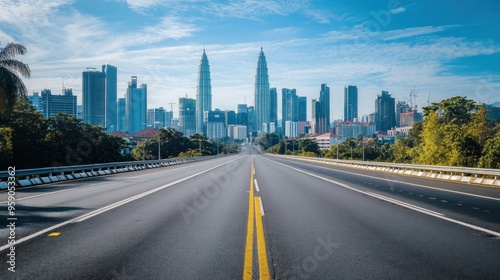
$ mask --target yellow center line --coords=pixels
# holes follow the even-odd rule
[[[244,263],[243,280],[251,280],[253,271],[253,252],[254,230],[254,221],[256,224],[257,248],[257,253],[259,269],[259,279],[264,280],[270,279],[270,275],[267,256],[267,252],[265,242],[264,229],[262,220],[262,216],[264,215],[260,198],[254,196],[254,177],[255,171],[252,157],[250,179],[249,205],[247,233]]]
[[[246,243],[244,263],[243,280],[252,280],[253,258],[253,242],[254,236],[253,238],[254,226],[254,203],[253,199],[254,195],[254,190],[253,192],[254,186],[253,184],[254,180],[254,171],[253,160],[252,158],[251,168],[250,183],[249,202],[247,234]]]
[[[264,230],[262,221],[262,217],[263,213],[261,212],[261,208],[257,207],[254,207],[255,209],[256,226],[257,238],[258,255],[259,265],[259,275],[261,280],[266,280],[270,279],[266,247],[265,243]],[[260,204],[260,197],[255,197],[255,201],[254,205]]]

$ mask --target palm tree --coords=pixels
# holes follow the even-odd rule
[[[11,111],[17,99],[21,97],[25,97],[27,93],[27,90],[22,80],[19,75],[26,78],[30,78],[31,71],[28,65],[13,58],[17,55],[24,55],[28,50],[23,45],[11,42],[7,44],[4,48],[0,48],[0,114],[4,114]]]

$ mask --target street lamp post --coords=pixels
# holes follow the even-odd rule
[[[336,138],[337,154],[337,161],[339,158],[339,149],[338,136]]]
[[[161,155],[160,151],[161,147],[160,142],[161,144],[161,132],[159,129],[157,134],[158,136],[158,160],[161,160]],[[159,121],[155,121],[155,124],[160,124],[160,122]]]

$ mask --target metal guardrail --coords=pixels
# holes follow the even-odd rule
[[[74,179],[74,177],[78,178],[77,174],[87,174],[91,176],[105,175],[113,173],[150,168],[173,165],[211,159],[221,156],[204,156],[200,157],[176,158],[158,160],[133,161],[125,162],[120,162],[96,164],[51,167],[30,169],[15,170],[16,186],[23,186],[21,182],[25,182],[28,184],[33,184],[46,183],[39,178],[54,178],[54,180],[63,180],[66,178]],[[10,176],[9,171],[5,170],[6,171],[0,171],[0,189],[6,189],[7,181]],[[36,179],[36,183],[32,181]]]
[[[422,165],[408,164],[394,163],[376,162],[370,161],[348,160],[341,160],[325,158],[304,157],[298,156],[286,156],[291,158],[300,159],[309,158],[307,159],[328,162],[334,162],[340,164],[359,165],[377,167],[384,167],[400,169],[404,170],[427,171],[434,171],[438,173],[460,174],[471,175],[475,175],[496,176],[500,179],[500,169],[472,168],[462,167],[444,166]]]
[[[389,163],[368,161],[350,160],[342,160],[322,158],[282,155],[278,156],[299,160],[303,160],[337,165],[362,169],[387,172],[404,175],[422,177],[436,179],[455,181],[500,187],[500,169],[473,168],[446,166],[420,165],[411,164]]]

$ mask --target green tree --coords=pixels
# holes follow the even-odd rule
[[[442,116],[439,120],[443,123],[452,123],[461,126],[461,125],[469,122],[471,115],[472,111],[476,108],[476,103],[472,100],[466,99],[466,97],[459,96],[455,96],[444,100],[438,103],[432,103],[432,105],[423,108],[424,112],[424,116],[428,116],[432,112],[442,112]]]
[[[423,128],[421,136],[422,140],[420,152],[417,160],[419,164],[440,165],[447,165],[448,160],[448,153],[450,150],[450,146],[447,142],[446,136],[446,132],[440,124],[438,114],[435,110],[434,112],[429,112],[423,125]]]
[[[0,167],[3,171],[4,170],[9,166],[11,165],[13,153],[12,138],[12,129],[7,127],[0,127]]]
[[[29,105],[27,100],[24,98],[18,100],[11,113],[0,117],[0,127],[7,127],[12,129],[12,159],[11,164],[16,166],[17,169],[34,168],[49,166],[51,156],[46,138],[48,130],[48,123],[39,112]]]
[[[217,154],[217,145],[215,142],[214,144],[210,143],[207,137],[200,133],[196,133],[192,135],[191,135],[190,139],[192,148],[196,150],[204,156]]]
[[[104,128],[87,124],[74,116],[62,113],[59,113],[49,119],[49,132],[47,136],[47,140],[51,147],[51,153],[52,165],[68,165],[89,164],[122,161],[123,159],[122,151],[127,145],[123,139],[105,133]]]
[[[318,143],[313,139],[307,138],[303,138],[299,140],[299,144],[301,153],[313,153],[317,156],[321,154],[321,152]]]
[[[258,142],[262,150],[265,151],[271,147],[279,143],[280,140],[279,139],[278,135],[274,133],[265,133],[259,140]]]
[[[479,161],[478,166],[482,168],[500,168],[500,124],[496,126],[496,134],[492,137],[487,140],[485,144],[483,149],[483,153]]]
[[[6,46],[0,49],[0,114],[7,114],[11,112],[18,99],[26,96],[27,90],[20,76],[27,78],[31,76],[31,71],[28,65],[21,62],[15,59],[16,55],[23,55],[28,51],[23,45],[15,43],[8,43]]]

